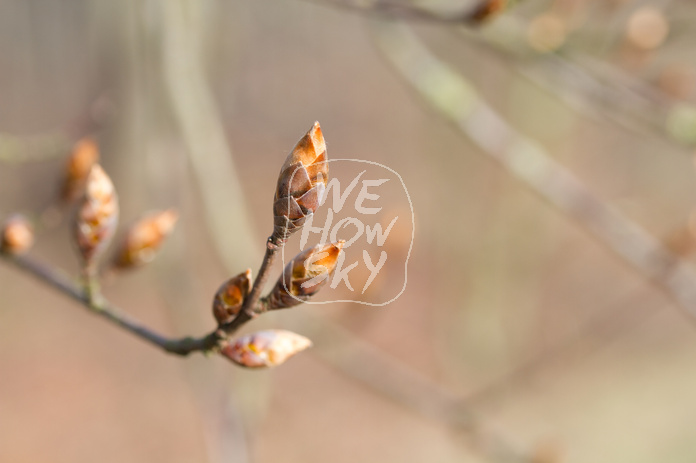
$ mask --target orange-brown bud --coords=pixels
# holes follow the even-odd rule
[[[268,310],[287,308],[298,305],[306,301],[319,291],[328,281],[336,267],[344,242],[342,240],[334,244],[318,245],[302,252],[288,263],[270,295],[268,302]]]
[[[83,201],[78,211],[75,226],[75,237],[78,248],[85,262],[89,264],[107,247],[114,234],[117,225],[119,209],[117,196],[113,184],[100,165],[94,164],[87,179]]]
[[[221,349],[221,354],[237,364],[249,368],[258,368],[278,366],[294,355],[306,349],[312,345],[311,340],[292,332],[281,330],[266,330],[250,334],[239,338]]]
[[[496,16],[508,7],[512,0],[481,0],[474,10],[469,14],[468,19],[472,24],[480,24],[486,22]]]
[[[33,228],[29,221],[24,217],[20,215],[14,215],[6,220],[2,227],[2,234],[0,242],[0,251],[10,254],[17,255],[22,254],[29,250],[33,244],[34,240],[34,235]]]
[[[69,202],[79,199],[83,192],[89,174],[93,165],[99,161],[99,149],[97,143],[92,138],[83,138],[75,144],[67,162],[64,181],[62,189],[62,195],[63,199]]]
[[[247,271],[232,278],[227,281],[219,288],[214,297],[213,304],[213,313],[217,321],[220,325],[230,322],[239,312],[245,299],[249,292],[251,284],[251,270],[247,268]]]
[[[274,198],[274,239],[278,241],[284,241],[293,233],[301,228],[307,217],[315,212],[322,201],[328,181],[328,167],[325,143],[319,123],[315,122],[313,126],[301,139],[287,158],[281,169]]]
[[[172,209],[150,213],[132,225],[127,232],[120,246],[115,259],[115,265],[120,268],[131,268],[145,264],[153,260],[157,251],[165,240],[165,238],[171,234],[178,219],[178,213]]]

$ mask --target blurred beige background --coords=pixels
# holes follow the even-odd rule
[[[151,1],[138,0],[49,2],[6,0],[0,2],[0,201],[0,216],[47,211],[56,193],[66,153],[43,146],[70,143],[95,129],[102,148],[102,159],[120,194],[123,224],[149,209],[176,207],[182,216],[175,233],[151,266],[107,282],[104,291],[111,300],[151,326],[173,335],[202,334],[213,328],[209,299],[225,277],[257,265],[271,224],[271,202],[277,171],[290,148],[315,119],[321,121],[331,157],[373,160],[398,170],[408,187],[415,211],[416,231],[405,295],[387,307],[374,308],[348,304],[303,307],[264,317],[245,326],[244,332],[267,327],[291,329],[315,339],[315,347],[273,371],[245,371],[217,358],[168,356],[87,313],[73,302],[3,263],[0,267],[0,461],[7,462],[390,462],[506,461],[499,451],[512,446],[535,462],[692,462],[696,454],[696,330],[683,310],[573,220],[513,178],[412,90],[373,43],[378,22],[359,12],[299,0]],[[696,197],[689,107],[694,103],[693,5],[687,1],[527,1],[479,29],[434,21],[413,21],[415,33],[435,56],[448,63],[518,131],[537,141],[602,199],[662,240],[683,229]],[[34,255],[74,273],[78,272],[67,224],[39,231]],[[662,16],[637,33],[640,38],[667,24],[668,32],[656,46],[632,42],[629,31],[634,12],[647,7]],[[460,424],[453,402],[477,416],[475,431]],[[441,2],[429,6],[459,12],[458,4]],[[403,253],[408,240],[400,240],[393,251]]]

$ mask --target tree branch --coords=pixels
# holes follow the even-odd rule
[[[29,257],[23,256],[15,256],[5,253],[0,253],[0,257],[24,271],[83,305],[91,312],[101,316],[143,340],[164,350],[169,353],[185,356],[198,351],[205,352],[216,348],[222,337],[216,330],[202,337],[169,338],[152,330],[100,297],[92,297],[87,289],[76,283],[65,274]]]
[[[241,326],[262,312],[258,308],[258,303],[264,286],[269,276],[269,274],[278,251],[282,248],[282,244],[270,237],[267,241],[266,251],[260,268],[249,294],[244,300],[243,304],[239,312],[232,321],[220,327],[221,330],[228,334],[235,332]]]

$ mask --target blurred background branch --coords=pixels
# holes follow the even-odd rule
[[[595,196],[578,178],[551,157],[540,144],[522,135],[507,124],[504,119],[487,104],[467,81],[432,55],[406,25],[383,22],[375,27],[377,43],[394,67],[434,109],[452,122],[482,148],[482,152],[501,164],[507,172],[523,182],[550,203],[577,221],[597,238],[599,242],[622,259],[649,281],[653,282],[688,312],[691,317],[696,317],[696,273],[690,263],[684,262],[638,225],[628,219],[620,212]]]
[[[467,0],[456,6],[456,11],[439,11],[435,8],[421,6],[415,3],[401,1],[377,0],[358,1],[352,0],[304,0],[315,3],[364,14],[381,16],[386,18],[449,24],[478,25],[514,4],[518,0]]]
[[[194,0],[182,0],[175,2],[165,2],[162,6],[164,24],[163,39],[163,73],[174,114],[186,146],[192,171],[199,185],[206,185],[200,189],[206,211],[205,217],[209,222],[209,232],[213,234],[220,253],[238,266],[246,262],[256,261],[260,251],[258,240],[254,240],[253,227],[244,200],[246,196],[238,180],[237,171],[218,113],[215,102],[206,82],[204,62],[206,39],[206,16],[205,6]]]

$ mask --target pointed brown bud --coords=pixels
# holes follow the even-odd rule
[[[6,220],[2,227],[2,234],[0,242],[0,251],[10,254],[17,255],[22,254],[29,250],[33,244],[34,240],[33,228],[29,221],[24,217],[20,215],[14,215]]]
[[[172,209],[150,213],[132,225],[127,232],[120,246],[115,259],[115,266],[119,268],[131,268],[145,264],[153,260],[157,251],[165,240],[165,238],[171,234],[178,219],[178,213]]]
[[[75,226],[75,237],[78,248],[85,262],[89,264],[107,247],[114,234],[118,220],[118,199],[113,184],[100,165],[94,164],[87,179],[84,198],[77,214]]]
[[[315,212],[322,201],[328,181],[328,167],[325,143],[319,123],[315,122],[313,126],[297,144],[284,163],[278,181],[274,201],[274,229],[273,238],[277,241],[285,241],[293,233],[301,228],[307,217]]]
[[[293,260],[288,263],[270,295],[268,302],[268,310],[287,308],[298,305],[306,301],[319,291],[328,281],[335,268],[344,243],[343,239],[335,244],[319,245],[301,252]]]
[[[306,349],[312,345],[311,340],[292,332],[281,330],[267,330],[250,334],[239,338],[221,349],[221,354],[241,366],[252,368],[274,367],[283,363],[292,356]]]
[[[64,181],[62,189],[62,196],[65,201],[71,202],[80,198],[83,192],[87,178],[93,165],[97,163],[99,159],[99,151],[97,143],[92,138],[83,138],[75,144],[67,162]]]
[[[214,297],[213,304],[213,313],[219,325],[222,325],[231,321],[236,316],[249,292],[251,284],[251,270],[247,268],[247,271],[236,276],[225,282],[218,290]]]

